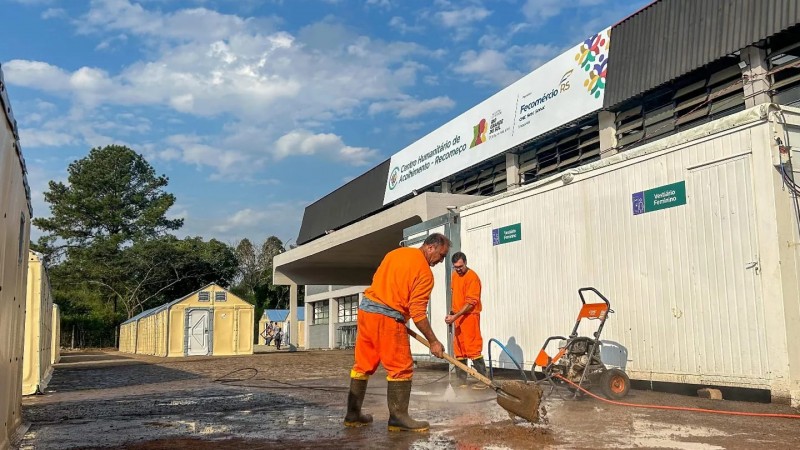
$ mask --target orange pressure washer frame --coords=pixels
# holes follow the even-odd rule
[[[578,289],[579,295],[582,305],[569,338],[562,336],[552,336],[547,339],[536,357],[531,372],[532,378],[535,379],[535,370],[537,366],[542,367],[543,379],[539,380],[536,384],[547,382],[552,386],[551,392],[557,386],[551,369],[566,353],[572,341],[578,338],[578,330],[582,320],[599,320],[599,327],[593,334],[594,338],[592,346],[589,352],[590,358],[594,355],[600,343],[600,337],[609,313],[614,313],[607,298],[596,289],[592,287]],[[557,339],[567,341],[552,358],[546,350],[550,342]],[[587,303],[584,296],[584,292],[594,292],[603,302],[601,303]],[[577,386],[582,387],[586,374],[585,369]],[[579,391],[575,391],[576,397]]]

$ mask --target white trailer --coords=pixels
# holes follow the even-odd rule
[[[798,183],[800,174],[789,165],[791,158],[800,167],[800,110],[776,105],[761,105],[462,208],[460,212],[461,248],[483,281],[482,330],[486,346],[490,337],[499,339],[529,369],[546,337],[569,333],[579,310],[578,288],[591,286],[608,296],[614,311],[604,329],[605,356],[622,355],[620,363],[632,379],[765,389],[770,391],[773,399],[800,405],[800,246],[797,200],[783,174]],[[498,360],[498,347],[492,347],[494,366],[513,367]]]
[[[6,449],[19,431],[22,420],[21,403],[26,291],[31,212],[29,187],[27,183],[25,164],[20,149],[16,125],[3,81],[2,69],[0,68],[0,162],[0,450]]]

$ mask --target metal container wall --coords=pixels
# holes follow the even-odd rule
[[[25,338],[24,347],[22,395],[29,395],[44,391],[52,375],[53,344],[53,304],[48,276],[40,258],[35,252],[30,251],[28,259],[27,300],[27,307],[25,325]]]
[[[774,396],[800,401],[800,374],[788,363],[800,359],[794,324],[800,310],[797,292],[797,248],[786,247],[786,242],[800,242],[790,200],[777,177],[766,106],[762,106],[688,131],[495,198],[464,207],[461,216],[462,249],[484,283],[482,325],[484,341],[496,337],[530,368],[537,352],[548,335],[569,335],[580,307],[577,289],[593,285],[611,300],[614,311],[604,329],[604,358],[614,359],[636,379],[771,389]],[[685,182],[686,205],[634,215],[633,194],[677,182]],[[521,240],[494,245],[492,230],[520,223]],[[580,334],[586,335],[598,325],[593,323]],[[790,115],[800,123],[796,109]],[[501,366],[512,367],[508,359]]]
[[[135,353],[137,336],[136,332],[138,323],[135,321],[133,322],[125,323],[120,326],[119,341],[119,351],[126,353]]]
[[[2,70],[0,70],[0,158],[0,233],[0,326],[0,400],[0,442],[0,450],[6,450],[10,445],[10,441],[21,422],[21,385],[24,344],[25,299],[30,225],[30,205],[23,161],[17,143],[14,121],[2,79]]]

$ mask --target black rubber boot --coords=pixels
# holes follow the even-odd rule
[[[456,380],[453,384],[454,387],[466,387],[467,383],[467,372],[457,367],[455,368],[456,374]],[[467,366],[468,359],[458,359],[458,361]]]
[[[344,421],[345,426],[350,427],[357,427],[367,425],[373,421],[372,415],[368,414],[362,414],[361,411],[362,404],[365,397],[367,386],[367,380],[359,380],[351,378],[350,389],[348,396],[347,412]]]
[[[483,357],[481,357],[472,360],[473,368],[479,373],[485,377],[488,377],[486,366]],[[488,387],[481,382],[476,383],[478,384],[473,385],[473,389],[485,389]]]
[[[417,421],[412,419],[408,414],[408,409],[412,385],[411,381],[389,381],[387,389],[387,399],[390,416],[388,423],[388,431],[411,431],[424,432],[429,430],[429,423],[425,421]]]

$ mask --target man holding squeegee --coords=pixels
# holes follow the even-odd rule
[[[434,334],[427,316],[428,304],[435,280],[430,268],[446,259],[450,246],[450,240],[438,232],[427,237],[420,248],[402,247],[389,252],[384,258],[374,275],[372,285],[366,289],[358,313],[354,364],[351,371],[351,380],[345,425],[351,427],[366,425],[372,421],[372,415],[361,413],[361,408],[366,392],[368,379],[382,363],[387,373],[387,400],[390,414],[387,428],[391,431],[428,431],[429,422],[413,420],[408,414],[413,372],[413,363],[406,324],[410,318],[429,342],[431,353],[441,359],[445,348]]]
[[[467,256],[461,252],[457,252],[452,256],[453,272],[451,280],[452,295],[451,299],[452,311],[445,319],[446,323],[454,326],[454,355],[462,364],[466,365],[469,358],[475,370],[483,376],[487,376],[485,363],[482,355],[483,343],[480,329],[481,297],[481,281],[477,274],[467,266]],[[457,380],[455,386],[463,387],[467,386],[467,373],[460,369],[456,368]],[[486,389],[484,384],[475,384],[474,389]]]

